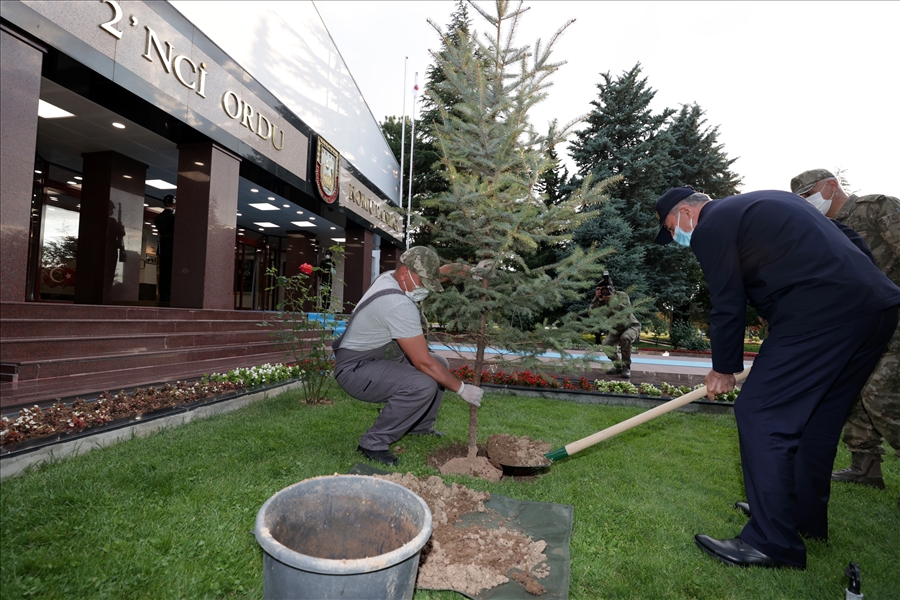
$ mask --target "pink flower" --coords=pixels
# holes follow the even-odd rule
[[[307,263],[303,263],[299,268],[302,273],[306,275],[308,275],[312,274],[313,270],[313,266]]]

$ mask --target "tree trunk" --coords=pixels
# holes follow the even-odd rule
[[[474,367],[473,381],[473,385],[480,386],[482,372],[484,361],[485,350],[487,343],[487,313],[485,309],[481,315],[478,333],[476,339],[476,355]],[[467,458],[474,459],[477,455],[477,432],[478,408],[470,405],[469,438]],[[487,290],[489,284],[486,278],[482,280],[483,289]],[[487,303],[487,298],[485,295],[482,299],[485,304]]]

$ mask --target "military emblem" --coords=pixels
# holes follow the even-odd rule
[[[329,204],[335,202],[338,196],[339,186],[339,170],[340,156],[334,148],[319,136],[318,143],[316,166],[316,174],[315,174],[318,190],[324,201]]]

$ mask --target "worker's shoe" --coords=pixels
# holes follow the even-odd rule
[[[368,459],[390,466],[395,466],[399,464],[399,460],[397,456],[393,454],[390,450],[372,450],[364,448],[361,446],[357,446],[357,451]]]
[[[734,507],[743,513],[747,518],[751,517],[751,510],[749,505],[747,502],[739,501],[734,503]]]
[[[621,377],[624,379],[630,379],[631,377],[631,372],[630,367],[627,366],[622,368]]]
[[[623,371],[622,367],[614,366],[606,371],[607,376],[608,375],[619,375],[623,373]]]
[[[856,483],[873,487],[879,489],[884,489],[885,485],[881,469],[881,464],[876,455],[857,453],[853,453],[851,464],[849,467],[833,472],[831,477],[832,481]]]
[[[791,567],[805,569],[805,566],[795,566],[772,558],[746,543],[739,537],[721,540],[698,534],[694,536],[696,545],[705,552],[726,565],[743,567],[756,566],[771,568],[782,568]]]

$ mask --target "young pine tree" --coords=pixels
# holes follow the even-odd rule
[[[569,349],[586,346],[581,334],[610,326],[599,312],[566,315],[557,322],[531,324],[536,315],[587,293],[602,276],[602,253],[595,248],[574,248],[564,259],[535,267],[529,266],[529,258],[544,247],[573,247],[571,232],[585,219],[585,208],[600,202],[602,185],[592,186],[592,177],[566,199],[550,204],[537,190],[543,175],[554,167],[549,150],[564,138],[572,124],[562,127],[552,123],[547,134],[539,134],[528,120],[529,110],[548,95],[549,77],[561,65],[550,60],[552,48],[569,23],[556,31],[545,45],[539,40],[533,48],[516,46],[516,29],[527,9],[502,0],[495,3],[496,15],[470,4],[486,24],[483,36],[462,28],[453,43],[443,34],[445,51],[433,55],[445,78],[430,93],[459,99],[452,107],[441,106],[441,120],[435,129],[450,190],[424,202],[439,213],[432,227],[434,247],[444,259],[467,264],[491,260],[488,266],[459,277],[429,304],[449,332],[457,331],[476,348],[474,383],[478,386],[488,346],[515,354],[518,369],[548,369],[538,356],[547,350],[558,352],[565,364],[585,369],[594,355],[574,356]],[[478,409],[470,408],[469,454],[474,456]]]

